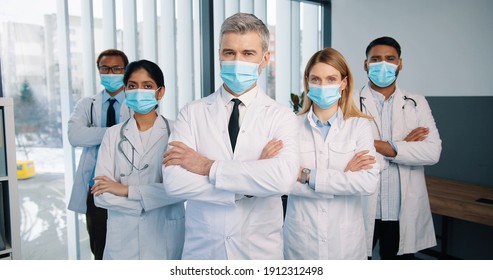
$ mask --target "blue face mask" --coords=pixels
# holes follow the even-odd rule
[[[368,64],[368,77],[373,83],[379,87],[386,87],[392,84],[396,79],[396,74],[398,65],[397,65],[383,61],[384,62],[372,63]]]
[[[124,85],[123,80],[124,75],[122,74],[102,74],[100,75],[101,83],[105,88],[106,90],[110,92],[114,92],[121,88]]]
[[[236,94],[242,94],[248,89],[258,80],[259,74],[258,72],[259,64],[241,61],[235,60],[237,61],[221,61],[221,67],[220,74],[222,79],[229,89],[230,89]]]
[[[311,84],[309,84],[309,91],[307,95],[310,99],[322,109],[326,109],[330,107],[336,103],[340,99],[341,95],[339,89],[342,83],[338,85],[322,86]]]
[[[138,113],[142,114],[146,114],[150,112],[158,103],[157,98],[156,100],[155,94],[160,88],[156,90],[137,89],[129,90],[125,91],[126,95],[125,100],[126,105],[131,109]]]

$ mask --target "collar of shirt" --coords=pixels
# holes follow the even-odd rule
[[[373,90],[370,86],[370,91],[378,111],[378,115],[382,115],[382,108],[383,108],[385,103],[389,104],[387,105],[392,105],[394,98],[395,92],[390,95],[389,99],[385,100],[385,96],[377,91]]]
[[[122,91],[117,94],[118,95],[113,96],[119,104],[122,104],[123,100],[124,102],[125,94],[123,90]],[[107,100],[108,102],[108,99],[112,98],[106,90],[103,90],[102,101],[103,105]]]
[[[307,115],[310,125],[313,127],[323,128],[324,127],[330,127],[336,120],[338,115],[338,111],[327,121],[323,123],[318,118],[314,113],[313,110],[313,106],[309,109],[308,116]]]
[[[371,94],[375,101],[379,106],[383,106],[383,103],[387,101],[388,103],[392,103],[394,96],[396,91],[390,95],[389,99],[385,100],[385,96],[379,92],[375,90],[369,85],[368,85]]]
[[[233,98],[237,98],[241,101],[244,106],[248,108],[248,106],[252,103],[256,96],[258,92],[258,87],[257,85],[250,90],[244,93],[237,97],[234,96],[225,90],[223,85],[222,89],[221,90],[221,97],[223,101],[225,106],[229,106],[228,105]],[[230,105],[231,107],[232,109],[232,105]]]

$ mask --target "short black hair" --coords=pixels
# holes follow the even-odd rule
[[[159,87],[164,87],[164,76],[162,71],[158,65],[148,60],[142,59],[144,60],[140,60],[132,62],[127,66],[125,74],[123,79],[124,85],[127,85],[127,83],[131,75],[132,74],[138,70],[143,69],[147,71],[149,75],[154,81],[157,85]]]
[[[390,37],[384,36],[385,37],[381,37],[374,40],[367,46],[366,51],[366,57],[368,57],[368,54],[373,47],[377,45],[386,45],[394,48],[397,50],[399,58],[401,55],[401,48],[398,42],[394,39]]]
[[[107,49],[99,54],[99,55],[96,62],[97,62],[97,66],[99,67],[99,63],[101,60],[103,56],[119,56],[122,58],[124,63],[124,67],[126,67],[129,63],[129,61],[125,53],[122,51],[115,49]]]

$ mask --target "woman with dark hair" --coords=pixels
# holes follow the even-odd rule
[[[375,151],[369,117],[361,113],[355,105],[352,97],[353,81],[352,74],[344,57],[336,49],[326,48],[314,54],[307,64],[304,77],[304,94],[303,107],[298,117],[300,144],[300,172],[295,186],[289,195],[284,228],[284,255],[286,259],[366,259],[366,240],[363,208],[361,196],[375,193],[379,176],[379,169],[375,159]]]
[[[94,179],[96,183],[90,192],[94,195],[96,206],[108,209],[107,236],[103,259],[181,259],[184,239],[184,205],[183,200],[167,198],[162,183],[162,156],[166,150],[171,128],[170,122],[157,112],[158,103],[165,93],[163,74],[159,66],[150,61],[140,60],[129,64],[124,75],[124,81],[127,106],[134,111],[134,116],[127,121],[108,129],[100,146]]]

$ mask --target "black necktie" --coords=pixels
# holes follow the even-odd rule
[[[111,98],[108,100],[109,104],[107,111],[106,127],[110,127],[116,124],[116,117],[115,110],[113,106],[113,105],[116,101],[116,99],[112,98]]]
[[[239,132],[239,110],[238,108],[241,103],[240,99],[235,98],[231,100],[235,103],[234,104],[233,108],[229,122],[228,128],[230,139],[231,144],[233,152],[234,152],[238,134]]]

